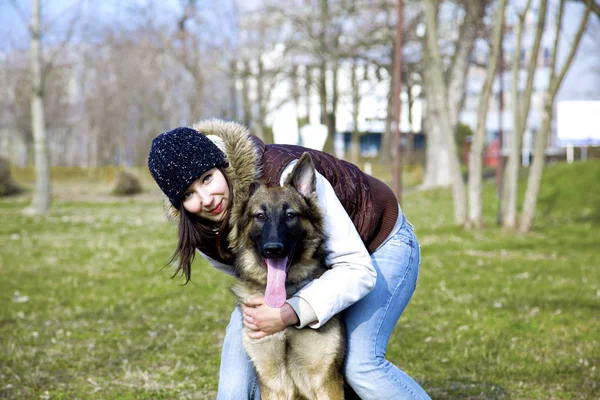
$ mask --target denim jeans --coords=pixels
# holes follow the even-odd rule
[[[392,331],[408,303],[415,289],[420,261],[420,248],[410,224],[405,218],[401,228],[373,253],[371,258],[378,275],[375,286],[369,294],[343,312],[347,329],[348,340],[344,375],[347,381],[357,394],[364,399],[430,399],[418,383],[397,367],[385,359],[386,347]],[[260,399],[258,383],[255,371],[242,345],[242,320],[241,311],[238,305],[231,316],[231,320],[227,328],[223,346],[219,382],[218,399]]]

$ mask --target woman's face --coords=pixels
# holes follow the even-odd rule
[[[224,216],[230,200],[230,191],[226,180],[222,172],[218,168],[213,168],[206,172],[193,182],[184,193],[183,198],[183,205],[186,211],[200,217],[211,221],[218,222],[222,220]]]

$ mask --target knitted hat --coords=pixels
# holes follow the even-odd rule
[[[208,170],[217,167],[223,167],[227,165],[224,153],[208,138],[203,134],[193,129],[185,127],[180,127],[161,134],[153,139],[148,159],[148,167],[152,176],[162,191],[167,196],[174,207],[179,208],[183,194],[192,183]]]

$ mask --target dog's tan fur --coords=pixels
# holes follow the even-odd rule
[[[261,395],[264,400],[277,399],[343,399],[343,379],[340,373],[345,351],[345,333],[340,317],[334,317],[318,329],[289,327],[278,333],[259,339],[250,339],[245,328],[243,339],[244,346],[256,368],[261,388]],[[260,209],[278,209],[285,203],[299,212],[302,229],[306,234],[301,253],[289,267],[286,281],[287,295],[291,296],[298,288],[321,275],[326,269],[324,261],[324,247],[323,218],[316,202],[314,174],[314,165],[306,153],[300,160],[284,186],[269,188],[261,186],[251,195],[236,225],[236,265],[240,279],[233,289],[239,302],[244,303],[255,297],[264,296],[267,278],[267,273],[262,259],[250,237],[253,221],[252,216]],[[299,176],[313,169],[309,190],[305,186],[299,194],[295,183]]]

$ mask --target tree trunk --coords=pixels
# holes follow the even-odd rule
[[[250,88],[249,80],[251,75],[250,72],[249,62],[244,60],[243,64],[242,81],[242,99],[243,117],[243,121],[245,126],[250,127],[253,119],[251,107],[251,103],[249,98]]]
[[[525,17],[532,0],[528,0],[526,7],[520,17],[517,36],[517,48],[513,57],[513,87],[512,91],[513,103],[513,132],[511,140],[511,147],[504,177],[502,217],[503,227],[508,230],[513,230],[516,226],[517,204],[518,178],[522,138],[527,126],[527,122],[530,109],[530,104],[540,45],[546,19],[547,0],[541,0],[534,42],[532,49],[531,58],[527,70],[527,80],[523,94],[519,102],[518,90],[519,84],[518,74],[520,58],[520,48],[523,25],[525,21]]]
[[[466,223],[467,216],[466,209],[466,193],[458,158],[456,145],[453,134],[454,130],[450,120],[450,113],[447,102],[447,90],[443,76],[443,66],[440,52],[437,40],[437,17],[436,6],[437,2],[434,0],[425,0],[424,6],[427,29],[426,35],[427,39],[427,45],[430,61],[427,67],[430,71],[431,82],[431,86],[435,90],[429,91],[430,95],[439,112],[439,120],[443,141],[450,154],[449,160],[449,164],[452,181],[452,190],[454,206],[454,215],[456,223],[462,225]]]
[[[328,120],[327,102],[328,103],[327,97],[326,75],[327,65],[326,61],[322,60],[320,65],[319,84],[320,113],[321,114],[320,123],[328,127],[327,118]]]
[[[392,166],[392,189],[396,195],[398,202],[402,205],[402,184],[401,141],[401,131],[400,127],[401,113],[401,98],[402,76],[402,58],[403,36],[404,8],[403,0],[397,0],[396,38],[394,42],[395,51],[392,70],[395,77],[393,95],[393,146],[392,157],[393,161]]]
[[[257,96],[257,113],[256,117],[254,121],[254,127],[257,135],[260,139],[264,141],[266,140],[265,136],[264,127],[265,127],[264,120],[265,115],[264,110],[265,110],[264,105],[265,101],[264,96],[263,67],[263,64],[260,53],[257,59],[258,71],[256,76]]]
[[[35,167],[36,175],[35,191],[32,204],[34,213],[39,214],[47,214],[50,207],[51,188],[50,179],[50,170],[47,143],[47,137],[44,113],[44,97],[42,75],[42,60],[40,14],[40,7],[39,0],[34,0],[32,10],[31,37],[31,60],[32,82],[31,110],[32,126],[34,141]]]
[[[316,121],[310,121],[311,117],[311,111],[312,103],[311,99],[312,93],[312,68],[309,66],[307,66],[305,72],[305,82],[306,86],[305,89],[306,99],[305,97],[306,103],[306,117],[308,125]]]
[[[328,134],[324,146],[324,151],[333,155],[334,151],[334,137],[336,133],[336,118],[338,102],[339,94],[338,96],[338,91],[339,61],[336,59],[333,63],[332,77],[331,100],[331,112],[327,114],[326,124],[328,129]]]
[[[496,18],[494,26],[493,41],[490,50],[490,56],[478,108],[477,125],[471,146],[469,160],[468,196],[469,204],[469,225],[475,228],[481,228],[483,224],[482,217],[482,155],[484,146],[489,100],[492,90],[493,84],[497,69],[500,50],[502,43],[505,8],[507,0],[500,0],[496,14]]]
[[[423,120],[424,129],[426,133],[425,164],[425,168],[422,188],[427,189],[450,186],[452,182],[452,177],[450,170],[449,151],[442,136],[439,112],[437,103],[433,100],[433,94],[436,89],[432,84],[433,80],[429,66],[431,62],[428,52],[428,47],[426,41],[424,44],[425,49],[424,56],[426,66],[423,70],[423,82],[426,102],[425,117]]]
[[[549,93],[546,93],[545,98],[544,105],[542,126],[535,139],[533,161],[528,177],[528,181],[524,204],[519,229],[523,233],[529,230],[534,217],[538,194],[545,161],[545,150],[547,143],[547,135],[542,132],[548,132],[552,118],[552,105],[553,99]]]
[[[359,81],[358,83],[357,70],[356,72],[357,66],[356,61],[354,61],[351,70],[351,80],[352,102],[352,113],[353,127],[351,147],[350,155],[351,155],[350,159],[353,164],[357,164],[359,160],[360,150],[360,137],[358,127],[358,120],[360,100]]]
[[[487,1],[483,0],[471,2],[465,7],[466,14],[464,20],[459,29],[459,36],[456,42],[456,50],[452,58],[452,62],[447,87],[447,94],[448,100],[450,121],[454,135],[459,119],[459,115],[463,104],[466,91],[465,88],[466,79],[475,42],[483,25],[483,22]]]
[[[290,81],[292,97],[296,114],[296,116],[299,116],[300,96],[300,89],[298,71],[298,65],[292,65],[290,73]]]
[[[466,78],[475,41],[482,26],[486,2],[481,0],[466,8],[467,13],[459,31],[459,38],[455,41],[456,51],[453,57],[450,71],[448,73],[448,84],[445,93],[445,101],[453,138],[455,133],[459,115],[464,99]],[[440,132],[436,128],[447,121],[441,121],[435,105],[431,105],[432,115],[428,114],[426,118],[433,129],[427,130],[427,142],[425,171],[423,187],[430,188],[444,186],[449,186],[454,184],[449,165],[457,162],[460,170],[460,163],[457,152],[451,153],[449,148],[445,147],[429,148],[429,146],[443,143],[440,138],[435,136]],[[425,95],[429,105],[432,101],[432,97],[437,88],[433,87],[427,82],[430,66],[430,62],[426,62],[424,69],[424,84],[427,89]],[[431,17],[437,24],[437,2],[431,5],[435,14]],[[425,40],[424,46],[426,54],[429,44]],[[457,148],[454,143],[453,148]]]
[[[239,75],[237,68],[237,60],[232,60],[229,65],[230,70],[229,73],[229,83],[230,99],[231,103],[229,106],[229,116],[232,120],[239,121],[239,112],[238,99],[236,85]]]
[[[424,78],[426,105],[426,116],[423,120],[424,129],[426,133],[425,163],[424,180],[423,178],[422,188],[427,189],[450,186],[452,182],[452,177],[450,170],[449,152],[442,135],[439,119],[437,105],[432,97],[434,89],[430,82],[427,68],[424,69]]]
[[[404,165],[413,165],[414,161],[414,122],[412,114],[413,106],[412,85],[407,84],[406,90],[407,94],[407,103],[408,119],[409,131],[407,134],[405,150],[403,157]]]
[[[394,82],[393,73],[388,71],[390,77],[389,82],[389,86],[387,98],[385,128],[381,141],[380,154],[380,162],[385,165],[389,165],[391,161],[392,137],[392,131],[391,127],[392,121],[392,106],[393,92]],[[393,52],[392,57],[393,59]]]

